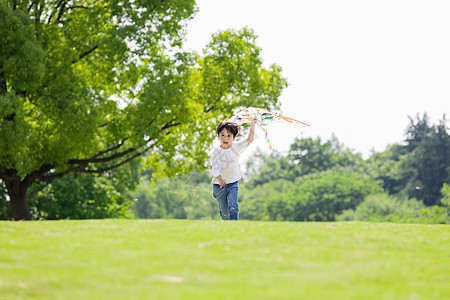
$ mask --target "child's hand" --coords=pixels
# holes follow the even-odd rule
[[[221,188],[225,186],[227,184],[226,182],[221,175],[220,175],[216,177],[217,181],[218,179],[219,185]]]
[[[254,116],[251,122],[251,125],[253,125],[257,123],[258,119],[258,117],[256,116]]]
[[[222,189],[226,184],[227,184],[225,180],[221,179],[219,179],[219,184]]]

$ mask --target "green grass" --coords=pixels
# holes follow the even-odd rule
[[[0,299],[7,299],[365,299],[450,299],[450,225],[430,225],[350,222],[322,223],[254,222],[243,221],[235,222],[172,220],[97,220],[85,221],[0,222]]]

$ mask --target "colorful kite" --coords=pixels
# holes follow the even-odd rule
[[[265,133],[265,139],[268,144],[270,150],[274,151],[272,145],[268,136],[267,126],[268,124],[277,123],[287,122],[295,125],[299,125],[310,126],[310,125],[274,112],[265,109],[253,107],[248,107],[227,120],[239,124],[250,123],[252,119],[256,116],[258,119],[258,123]]]

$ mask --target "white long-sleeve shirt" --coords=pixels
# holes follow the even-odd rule
[[[212,152],[211,157],[212,174],[213,176],[212,183],[219,184],[219,181],[215,178],[221,174],[223,178],[227,183],[232,183],[241,179],[241,175],[239,163],[239,155],[242,150],[249,145],[247,139],[243,139],[243,140],[232,143],[229,149],[223,149],[219,147],[215,148]]]

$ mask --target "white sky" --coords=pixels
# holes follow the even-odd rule
[[[258,36],[257,43],[261,48],[265,66],[275,63],[283,68],[283,76],[287,78],[290,84],[281,97],[281,113],[312,125],[306,129],[291,125],[277,126],[270,129],[269,134],[276,150],[287,151],[295,137],[320,137],[324,140],[330,139],[332,132],[347,147],[368,157],[372,149],[377,152],[384,151],[388,144],[399,143],[404,139],[404,132],[409,123],[408,117],[427,112],[433,123],[441,120],[444,113],[450,118],[450,0],[296,0],[198,0],[199,13],[188,25],[186,48],[200,52],[209,41],[212,33],[230,28],[239,29],[245,26],[252,28]],[[267,150],[261,133],[256,145]]]

